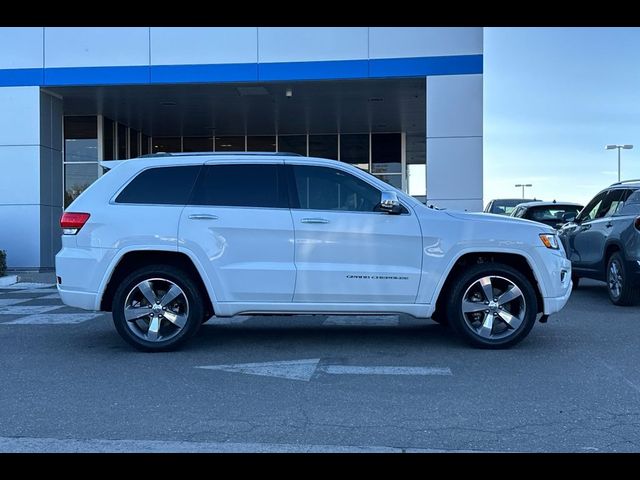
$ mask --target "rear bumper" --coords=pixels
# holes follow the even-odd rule
[[[63,303],[69,306],[92,311],[96,309],[97,294],[88,292],[70,290],[66,290],[58,286],[58,292]]]
[[[82,248],[71,245],[64,245],[64,243],[71,244],[71,240],[63,238],[63,248],[55,257],[56,275],[61,278],[61,284],[58,284],[58,291],[62,300],[66,305],[87,310],[100,310],[100,284],[104,277],[110,262],[114,258],[116,251],[112,249],[94,248]]]
[[[629,277],[634,284],[640,283],[640,260],[626,260],[626,269],[628,273]]]

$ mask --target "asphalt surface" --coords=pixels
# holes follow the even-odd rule
[[[96,315],[62,306],[54,290],[43,285],[23,285],[21,289],[0,289],[0,451],[200,451],[369,452],[444,451],[571,452],[615,452],[640,451],[640,307],[615,307],[609,302],[603,283],[587,281],[573,293],[567,307],[544,324],[537,324],[525,341],[510,350],[490,351],[473,349],[460,341],[447,329],[434,323],[405,317],[382,317],[346,319],[342,317],[240,317],[223,323],[209,322],[183,350],[170,353],[144,354],[131,349],[115,332],[109,315]],[[300,379],[268,376],[294,361],[292,368],[310,368]],[[237,367],[233,365],[285,362],[261,373],[254,367]],[[226,365],[227,369],[195,368]]]

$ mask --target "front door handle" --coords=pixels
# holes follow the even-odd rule
[[[613,225],[611,221],[610,221],[604,226],[607,228],[611,228]]]
[[[314,224],[328,224],[329,220],[322,218],[303,218],[302,220],[301,218],[301,223]]]
[[[209,214],[192,214],[188,216],[189,219],[198,220],[217,220],[219,217],[215,215]]]

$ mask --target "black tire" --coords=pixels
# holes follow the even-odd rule
[[[136,270],[130,274],[121,282],[114,295],[112,309],[114,325],[121,337],[128,343],[139,350],[149,352],[169,351],[179,348],[196,333],[203,322],[204,314],[204,300],[201,292],[197,285],[187,272],[175,267],[166,265],[149,265]],[[152,279],[165,279],[172,282],[180,288],[186,298],[188,309],[184,326],[165,341],[161,339],[153,341],[146,340],[134,332],[138,330],[137,325],[127,321],[125,317],[125,307],[128,297],[140,283]],[[161,321],[165,329],[176,328],[165,319]],[[146,322],[146,317],[140,317],[140,323]]]
[[[467,343],[479,348],[496,349],[507,348],[517,344],[526,337],[535,323],[538,310],[536,293],[530,280],[513,267],[499,263],[489,262],[475,265],[465,270],[455,279],[446,303],[446,310],[449,323],[455,332],[461,336]],[[485,309],[494,308],[493,304],[486,305],[486,297],[482,290],[473,290],[481,287],[475,285],[482,277],[495,277],[496,285],[492,285],[492,294],[498,297],[509,289],[500,290],[501,286],[511,283],[519,288],[521,293],[513,303],[505,303],[499,312],[495,306],[497,318],[496,325],[490,328],[492,338],[494,327],[496,331],[495,339],[481,336],[473,327],[469,319],[478,314],[479,319],[475,321],[481,324],[488,315]],[[462,310],[463,298],[468,290],[482,300],[478,303],[479,311],[465,314]],[[519,308],[517,316],[522,318],[521,322],[517,327],[513,328],[499,316],[510,312],[511,308]]]
[[[573,285],[573,289],[577,289],[579,287],[580,281],[580,277],[573,273],[572,272],[571,280],[572,278]]]
[[[612,303],[619,306],[629,306],[637,304],[640,297],[640,287],[633,284],[627,270],[626,264],[622,256],[619,252],[614,252],[610,257],[607,263],[606,277],[607,287],[607,292]],[[619,274],[618,282],[614,282],[612,269],[614,265]],[[614,288],[614,283],[620,283],[620,288]]]

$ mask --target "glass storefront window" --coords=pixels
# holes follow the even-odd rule
[[[152,153],[177,153],[181,152],[181,137],[153,137],[152,142]]]
[[[371,145],[372,167],[372,173],[401,173],[401,144],[402,142],[400,133],[390,133],[388,134],[372,134]]]
[[[129,131],[129,158],[135,158],[140,155],[139,150],[139,133],[137,130],[130,128]]]
[[[211,152],[213,149],[213,141],[212,137],[183,137],[183,152]]]
[[[117,147],[118,159],[127,159],[127,146],[128,140],[127,127],[119,122],[117,125]]]
[[[338,160],[338,135],[309,135],[309,157],[317,157]]]
[[[65,208],[81,193],[94,181],[98,178],[98,163],[66,163],[64,167],[65,188],[64,197],[64,202]]]
[[[111,160],[115,159],[114,152],[114,122],[110,119],[106,117],[103,117],[103,160]]]
[[[97,162],[98,158],[97,121],[97,117],[93,116],[73,116],[64,118],[65,152],[65,162]]]
[[[276,152],[276,136],[247,136],[247,151],[252,152]]]
[[[85,189],[98,177],[98,139],[97,116],[65,116],[64,121],[64,183],[65,187],[64,204],[65,208]]]
[[[245,151],[245,136],[216,136],[215,139],[215,152],[222,151],[222,152],[229,151]]]
[[[142,134],[141,137],[141,155],[145,155],[149,154],[149,136]]]
[[[369,170],[369,134],[342,134],[340,137],[340,160],[344,162],[349,163],[365,170]]]
[[[389,174],[385,175],[375,175],[376,177],[392,186],[401,190],[402,188],[402,175],[400,174]]]
[[[306,135],[280,135],[278,138],[278,151],[281,152],[292,153],[296,153],[305,156],[307,155],[307,140]]]

